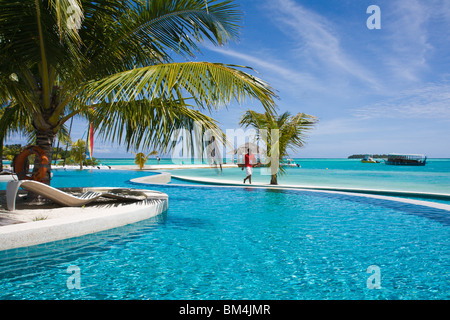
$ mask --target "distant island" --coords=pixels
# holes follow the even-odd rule
[[[360,159],[365,158],[363,157],[367,154],[354,154],[349,156],[348,155],[348,159]],[[373,154],[375,155],[371,155],[373,159],[378,158],[386,158],[389,156],[386,154]]]

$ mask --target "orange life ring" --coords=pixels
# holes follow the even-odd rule
[[[12,164],[14,171],[17,175],[20,180],[33,180],[41,182],[43,181],[47,173],[47,169],[49,162],[49,160],[45,153],[45,152],[42,148],[35,146],[31,146],[26,148],[18,155],[14,159]],[[25,175],[28,171],[28,166],[27,159],[31,154],[35,154],[38,158],[38,162],[42,165],[39,169],[30,176]]]

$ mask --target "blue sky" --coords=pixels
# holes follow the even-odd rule
[[[345,157],[354,153],[424,153],[431,157],[449,157],[450,152],[450,37],[448,32],[450,25],[450,1],[425,1],[405,0],[383,1],[342,0],[328,1],[282,0],[248,0],[241,1],[245,16],[240,42],[223,48],[209,49],[220,61],[251,66],[278,91],[280,98],[278,102],[279,111],[302,112],[317,116],[320,121],[315,130],[311,132],[307,146],[291,155],[302,157]],[[366,13],[367,7],[374,4],[381,9],[381,29],[368,30],[366,22],[371,15]],[[222,112],[215,117],[227,126],[235,126],[240,115],[248,106],[235,107],[239,112]]]
[[[206,46],[197,60],[226,63],[249,66],[257,71],[256,75],[269,83],[277,92],[280,98],[277,102],[279,112],[303,112],[319,117],[319,123],[310,134],[305,147],[290,154],[294,157],[344,157],[356,153],[422,153],[432,157],[450,157],[450,32],[450,0],[335,0],[238,0],[244,14],[240,39],[223,47]],[[211,115],[220,122],[222,130],[237,129],[240,116],[247,109],[262,111],[261,106],[256,102],[249,101],[241,105],[232,105]],[[133,157],[124,148],[96,139],[94,150],[94,157]],[[381,29],[367,29],[366,22],[371,15],[365,12],[370,5],[377,5],[381,10]],[[86,130],[86,124],[75,120],[72,139],[81,138]]]

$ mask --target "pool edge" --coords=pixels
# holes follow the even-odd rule
[[[129,203],[120,206],[103,208],[103,210],[93,207],[57,208],[61,210],[72,210],[77,211],[77,214],[54,218],[46,220],[34,221],[13,224],[0,227],[0,251],[25,247],[72,238],[107,230],[148,219],[163,213],[168,209],[168,195],[160,192],[153,198],[151,198],[152,202],[143,204],[139,202]]]

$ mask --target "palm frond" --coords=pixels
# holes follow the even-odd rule
[[[164,96],[172,96],[176,90],[181,90],[193,96],[200,108],[216,109],[221,105],[227,105],[233,102],[243,103],[247,97],[259,100],[268,112],[272,112],[275,107],[275,101],[276,96],[273,89],[265,82],[236,68],[239,66],[205,62],[186,62],[184,63],[171,63],[138,68],[109,76],[97,81],[91,81],[86,86],[82,94],[90,99],[103,101],[108,98],[112,101],[130,101],[137,98],[145,98],[152,99]],[[249,69],[248,67],[239,67]]]
[[[150,150],[157,148],[166,152],[172,149],[176,144],[177,134],[182,130],[192,131],[196,128],[200,127],[203,131],[208,130],[212,131],[219,139],[225,137],[219,128],[215,120],[191,108],[182,101],[156,99],[150,100],[145,99],[126,102],[110,103],[103,102],[96,105],[95,109],[91,110],[91,122],[101,136],[115,142],[126,145],[127,149],[138,149],[142,148]]]
[[[287,111],[280,115],[266,113],[259,113],[251,110],[247,110],[242,117],[240,121],[240,125],[246,127],[253,127],[259,131],[266,130],[267,134],[266,141],[269,158],[271,155],[271,151],[275,147],[280,160],[288,156],[288,150],[291,149],[301,148],[305,145],[305,141],[308,132],[314,128],[318,121],[317,117],[302,113],[298,113],[293,116]],[[274,139],[271,134],[272,129],[278,130],[278,139]],[[285,169],[280,162],[279,170],[281,174],[286,173]],[[272,162],[270,161],[268,165],[271,166]]]
[[[29,139],[31,139],[34,137],[34,133],[32,125],[32,119],[27,111],[19,104],[14,101],[9,101],[11,102],[3,104],[0,110],[0,139],[4,139],[11,135],[16,133],[23,134]]]
[[[230,1],[186,0],[169,1],[165,0],[145,0],[134,3],[134,10],[129,10],[121,18],[119,22],[120,27],[118,31],[122,34],[113,42],[113,47],[136,45],[157,53],[165,59],[169,58],[168,52],[172,51],[182,55],[191,56],[200,51],[197,45],[205,38],[214,44],[222,45],[229,40],[233,40],[237,38],[241,16],[236,4]]]
[[[98,130],[105,137],[126,144],[128,148],[139,146],[158,148],[170,148],[173,143],[171,139],[178,129],[193,130],[199,123],[203,130],[215,130],[217,139],[223,139],[224,135],[215,121],[200,111],[212,111],[235,102],[242,103],[249,99],[259,100],[269,114],[274,111],[276,95],[273,89],[265,82],[253,76],[251,68],[217,63],[199,62],[171,63],[176,56],[191,57],[200,52],[199,47],[204,40],[219,45],[237,38],[242,15],[234,0],[142,0],[130,1],[108,0],[93,1],[83,0],[0,0],[0,104],[12,101],[29,117],[36,135],[36,143],[48,152],[57,132],[64,129],[64,122],[77,115],[86,117],[95,122]],[[2,116],[6,128],[16,121]]]

